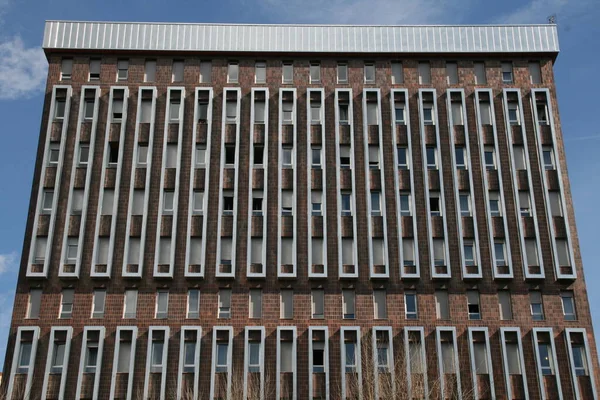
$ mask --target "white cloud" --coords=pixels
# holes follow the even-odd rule
[[[22,97],[28,97],[38,93],[44,88],[47,72],[47,62],[44,53],[40,47],[26,47],[20,37],[16,37],[0,42],[0,99],[14,99]]]
[[[15,272],[17,265],[17,255],[16,251],[11,253],[5,254],[0,254],[0,276],[4,273],[11,272]]]
[[[375,24],[379,25],[408,24],[459,23],[464,13],[464,7],[471,0],[331,0],[259,0],[259,4],[263,7],[266,13],[273,13],[277,19],[290,22],[315,23],[353,24]]]

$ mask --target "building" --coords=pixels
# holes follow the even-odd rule
[[[559,51],[556,26],[291,26],[69,22],[47,21],[43,44],[50,65],[35,173],[3,383],[9,398],[121,399],[218,398],[312,399],[357,398],[359,392],[402,398],[444,397],[490,399],[595,399],[599,368],[575,225],[552,68]]]

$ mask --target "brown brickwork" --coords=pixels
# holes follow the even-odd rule
[[[75,398],[83,326],[105,325],[106,329],[99,398],[108,398],[117,325],[136,325],[139,329],[135,365],[134,394],[144,386],[148,326],[165,325],[171,328],[167,375],[167,394],[176,390],[181,325],[203,326],[200,385],[203,400],[209,396],[213,325],[234,326],[233,370],[243,365],[245,325],[266,327],[266,367],[274,372],[276,361],[276,327],[289,325],[298,327],[298,399],[308,398],[308,325],[328,325],[331,398],[340,384],[340,326],[359,326],[365,331],[373,326],[392,326],[396,350],[403,347],[403,326],[425,326],[427,354],[435,355],[435,326],[456,326],[462,386],[466,390],[472,388],[467,326],[489,327],[496,397],[507,398],[502,366],[499,327],[521,327],[530,399],[540,398],[531,329],[535,327],[553,327],[564,398],[572,398],[572,387],[563,328],[586,328],[596,383],[600,383],[600,373],[580,254],[557,104],[551,55],[535,56],[542,66],[543,84],[532,87],[550,88],[558,148],[577,275],[574,281],[556,281],[546,211],[531,107],[528,59],[520,55],[508,56],[480,55],[486,61],[488,85],[474,86],[473,58],[455,55],[459,70],[459,84],[447,86],[444,56],[403,57],[404,84],[391,85],[391,57],[369,56],[376,66],[376,84],[363,84],[364,58],[358,55],[336,58],[321,54],[321,84],[309,84],[309,61],[316,59],[297,54],[270,56],[177,54],[185,60],[184,82],[171,83],[172,58],[159,54],[146,55],[157,60],[155,83],[143,83],[145,54],[118,53],[119,59],[129,57],[129,76],[127,82],[116,82],[116,54],[102,54],[101,80],[88,83],[89,53],[64,54],[49,52],[49,69],[38,152],[3,381],[4,390],[8,382],[18,326],[40,326],[41,334],[35,364],[33,394],[41,391],[51,326],[73,326],[73,333],[65,398]],[[39,181],[54,183],[51,169],[42,177],[42,162],[53,85],[72,85],[73,91],[48,279],[26,278]],[[101,94],[80,277],[67,279],[58,278],[63,232],[69,225],[67,205],[82,85],[100,85]],[[90,278],[100,184],[111,187],[116,183],[114,170],[107,173],[105,182],[100,182],[107,118],[109,89],[117,84],[130,87],[118,212],[112,279]],[[515,205],[507,134],[502,106],[502,88],[521,88],[534,196],[546,279],[525,281],[519,239],[519,215]],[[180,170],[174,274],[172,279],[153,278],[167,87],[185,86],[185,109]],[[412,213],[417,222],[421,280],[400,280],[394,177],[398,172],[393,160],[390,93],[391,88],[408,88],[412,142],[412,163],[417,210]],[[155,86],[158,91],[154,137],[143,276],[140,280],[121,276],[131,178],[143,187],[144,170],[132,171],[135,125],[139,86]],[[473,179],[472,195],[475,200],[483,278],[466,281],[462,280],[450,139],[454,133],[459,144],[465,137],[448,129],[446,89],[450,87],[465,89]],[[477,134],[473,92],[478,86],[493,89],[502,176],[489,177],[495,188],[502,179],[514,279],[493,280],[485,199],[479,143],[488,139]],[[191,164],[194,93],[196,87],[214,88],[210,176],[208,187],[203,174],[196,174],[194,187],[207,189],[208,245],[204,279],[185,277],[185,252]],[[363,132],[362,88],[380,88],[381,104],[383,170],[371,172],[384,178],[390,277],[383,280],[369,280],[367,217],[364,139],[370,132]],[[437,140],[419,130],[418,95],[418,88],[436,88],[439,123],[439,151],[444,173],[433,181],[443,180],[451,279],[431,280],[424,184],[433,180],[422,169],[422,140]],[[277,279],[277,196],[279,87],[297,89],[296,183],[290,171],[284,171],[282,184],[297,189],[297,227],[283,220],[282,235],[294,235],[297,241],[297,279]],[[248,227],[249,155],[251,146],[250,93],[252,86],[269,88],[268,174],[263,184],[262,172],[253,172],[254,188],[265,186],[266,214],[258,229]],[[235,279],[215,278],[218,195],[218,181],[227,189],[238,186]],[[343,171],[340,182],[336,182],[334,95],[335,88],[353,89],[355,171]],[[337,189],[353,187],[353,180],[356,173],[356,211],[359,279],[338,279],[338,237],[352,232],[352,220],[344,220],[338,233]],[[327,279],[308,279],[307,251],[309,207],[306,190],[311,183],[313,188],[322,187],[327,200],[324,220],[313,226],[313,232],[320,232],[323,223],[327,223]],[[241,106],[238,179],[235,183],[233,171],[220,171],[221,135],[222,117],[223,87],[241,87]],[[325,164],[323,174],[307,173],[306,89],[324,87],[325,127],[322,142]],[[247,237],[254,232],[260,233],[264,222],[267,226],[266,279],[247,279]],[[232,287],[232,319],[217,319],[217,292],[221,287]],[[311,320],[310,290],[319,286],[325,290],[325,320]],[[434,290],[445,287],[449,293],[450,321],[436,321]],[[342,320],[341,289],[352,287],[356,292],[356,320]],[[483,321],[468,321],[465,290],[479,289]],[[122,320],[124,289],[139,289],[137,319]],[[282,288],[294,289],[294,320],[280,320],[279,294]],[[39,320],[25,319],[30,288],[43,288],[42,307]],[[62,288],[76,289],[72,319],[57,319]],[[248,288],[263,289],[262,319],[248,319]],[[107,289],[105,318],[90,320],[93,288]],[[497,290],[506,288],[512,293],[513,321],[500,321]],[[564,321],[559,291],[573,290],[577,309],[577,321]],[[534,288],[543,292],[545,321],[532,321],[528,291]],[[388,319],[373,319],[373,288],[386,288]],[[155,294],[158,288],[169,288],[169,319],[155,320]],[[186,295],[189,288],[200,288],[200,319],[186,320]],[[419,319],[404,319],[404,290],[417,290]],[[432,85],[418,85],[417,63],[425,58],[431,62]],[[502,84],[500,62],[513,60],[515,85]],[[254,84],[254,61],[267,60],[267,84]],[[200,61],[212,57],[212,82],[199,84]],[[282,60],[294,59],[294,84],[282,84]],[[74,57],[72,80],[60,81],[61,57]],[[239,84],[226,83],[228,59],[239,61]],[[337,84],[337,61],[348,61],[348,84]],[[175,171],[166,171],[165,187],[175,187]],[[401,189],[410,189],[409,175],[400,171]],[[383,236],[383,223],[375,218],[373,235]],[[200,217],[194,217],[192,235],[201,235]],[[47,230],[49,222],[42,215],[37,233]],[[164,217],[163,230],[170,232],[173,217]],[[437,364],[429,363],[430,380],[437,376]],[[459,176],[460,189],[469,187],[468,176]],[[434,220],[434,236],[444,236],[440,224]],[[221,224],[222,234],[232,233],[231,222]],[[133,222],[131,232],[141,232],[140,221]],[[74,184],[80,188],[85,182],[78,174]],[[406,131],[398,131],[398,137],[405,143]],[[100,232],[109,227],[102,218]],[[466,237],[473,231],[468,220]],[[519,188],[528,181],[519,177]],[[412,222],[402,224],[412,231]]]

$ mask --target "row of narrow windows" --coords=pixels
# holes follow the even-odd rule
[[[354,289],[343,289],[341,297],[341,315],[332,315],[330,309],[326,312],[326,304],[331,301],[331,297],[325,295],[324,289],[313,289],[310,294],[311,312],[311,319],[336,318],[351,319],[371,317],[375,319],[388,319],[388,297],[385,289],[373,290],[370,301],[373,308],[373,315],[357,315],[358,311],[367,314],[364,309],[356,306],[356,294]],[[404,296],[404,315],[407,320],[418,320],[426,307],[419,304],[425,296],[420,295],[413,291],[405,291]],[[447,290],[439,290],[434,293],[436,318],[440,320],[449,320],[457,317],[450,312],[457,309],[450,307],[450,297]],[[499,315],[501,320],[513,320],[513,300],[509,291],[504,290],[497,293],[498,313],[488,309],[488,317]],[[216,316],[220,319],[232,319],[232,290],[227,288],[218,290]],[[482,310],[479,291],[471,290],[466,293],[466,312],[469,320],[480,320],[487,316]],[[263,289],[249,289],[247,318],[263,318]],[[73,317],[76,296],[74,289],[64,289],[61,293],[61,298],[58,319],[69,319]],[[138,306],[138,289],[126,289],[123,298],[122,315],[124,319],[136,318]],[[542,293],[538,291],[529,291],[530,316],[533,321],[545,321],[545,308]],[[290,289],[283,289],[279,295],[280,319],[294,319],[294,292]],[[169,302],[170,294],[168,290],[158,290],[155,295],[155,304],[154,319],[169,319]],[[560,297],[564,321],[573,321],[577,319],[575,300],[572,291],[562,291]],[[187,294],[186,309],[186,319],[200,319],[200,289],[190,289]],[[41,318],[42,289],[30,289],[26,318],[31,319]],[[93,290],[90,318],[105,318],[106,289]],[[77,300],[81,303],[87,300],[88,296],[77,295]],[[238,313],[242,310],[238,308],[234,313]],[[522,309],[516,312],[523,313]]]
[[[418,84],[432,84],[431,67],[429,61],[419,61],[417,69]],[[281,61],[281,82],[291,84],[298,75],[295,70],[293,61]],[[378,72],[375,61],[364,61],[363,72],[364,83],[373,84],[379,82],[377,76]],[[446,80],[448,84],[458,84],[462,68],[458,68],[458,62],[448,61],[445,65]],[[484,61],[475,61],[472,70],[475,77],[475,83],[479,85],[487,84],[488,80],[487,73],[487,68]],[[185,74],[185,60],[172,60],[171,69],[171,82],[183,82]],[[268,70],[267,61],[256,61],[254,65],[254,83],[267,83]],[[399,61],[391,61],[391,84],[403,84],[405,79],[403,63]],[[322,82],[321,62],[316,61],[310,61],[308,77],[311,84],[318,84]],[[542,84],[542,73],[539,61],[530,61],[528,67],[531,84]],[[126,58],[117,60],[116,81],[129,81],[129,62]],[[102,63],[101,59],[91,59],[89,63],[88,81],[100,81]],[[144,66],[144,82],[155,82],[157,73],[157,60],[146,60]],[[210,83],[212,79],[212,61],[200,61],[200,72],[198,82],[203,83]],[[502,82],[506,84],[514,83],[513,62],[504,60],[501,64],[501,72]],[[229,61],[227,68],[227,83],[238,83],[240,75],[240,66],[238,61]],[[63,58],[61,62],[61,80],[66,81],[71,80],[73,75],[73,58]],[[344,84],[349,82],[349,66],[347,61],[338,61],[337,66],[337,83]]]
[[[454,327],[438,327],[435,332],[436,355],[427,354],[425,342],[426,338],[422,327],[408,327],[404,329],[404,346],[401,340],[394,340],[392,327],[377,326],[363,334],[359,327],[341,327],[340,332],[340,345],[342,380],[352,379],[357,372],[359,380],[367,374],[383,374],[378,384],[385,382],[386,374],[399,375],[409,379],[408,391],[414,391],[419,386],[415,378],[425,373],[425,379],[436,379],[428,373],[428,365],[436,365],[441,377],[439,384],[447,384],[446,374],[466,375],[470,372],[479,376],[473,384],[475,388],[482,382],[479,378],[489,378],[493,375],[491,345],[487,328],[468,328],[468,355],[470,371],[460,371],[458,338]],[[590,354],[584,329],[566,329],[562,335],[555,338],[551,328],[534,328],[532,331],[536,370],[541,382],[544,377],[554,377],[559,391],[564,390],[558,377],[559,366],[555,341],[564,336],[569,361],[570,375],[574,378],[590,376],[593,389],[593,372],[589,363]],[[182,373],[191,373],[198,380],[202,331],[200,327],[183,327],[179,335],[171,336],[170,327],[154,326],[149,329],[145,385],[157,385],[148,381],[150,373],[166,374],[168,362],[168,346],[174,346],[179,336],[180,356],[179,381]],[[329,345],[332,340],[327,327],[309,327],[308,358],[298,356],[307,349],[298,349],[296,326],[285,326],[277,329],[277,365],[271,367],[280,374],[297,373],[299,362],[308,361],[311,375],[327,373],[325,380],[329,378],[329,359],[334,356]],[[526,382],[526,367],[523,343],[520,328],[500,328],[498,337],[503,359],[503,375]],[[227,380],[231,379],[233,371],[232,365],[240,358],[233,356],[233,327],[220,326],[213,329],[211,365],[211,382],[215,378],[214,374],[224,373]],[[135,370],[138,328],[124,326],[117,329],[114,348],[113,379],[116,373],[127,374],[127,381],[131,382]],[[69,356],[73,331],[71,327],[52,327],[43,390],[47,390],[48,374],[59,374],[64,379]],[[110,362],[102,350],[105,339],[105,328],[85,327],[80,370],[97,380],[103,362]],[[10,375],[9,390],[13,388],[16,374],[32,374],[38,346],[39,328],[20,328],[14,356],[16,360]],[[244,373],[259,373],[260,379],[264,380],[267,368],[265,360],[265,327],[246,327],[244,342]],[[582,387],[590,382],[576,379],[573,383],[577,397],[581,396]],[[350,398],[347,386],[342,385],[343,398]],[[211,383],[211,399],[221,397],[213,392],[215,386]],[[511,390],[524,390],[516,384]],[[268,378],[280,382],[281,376]],[[286,394],[280,394],[280,399],[287,399]],[[383,388],[375,384],[376,391]],[[368,385],[365,390],[374,390]],[[295,383],[290,389],[295,391]]]

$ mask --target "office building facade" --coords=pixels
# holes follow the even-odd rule
[[[143,399],[197,398],[354,399],[362,398],[597,399],[598,361],[575,224],[553,73],[559,45],[555,25],[491,26],[320,26],[112,23],[48,21],[43,42],[49,66],[39,145],[3,383],[8,398]]]

